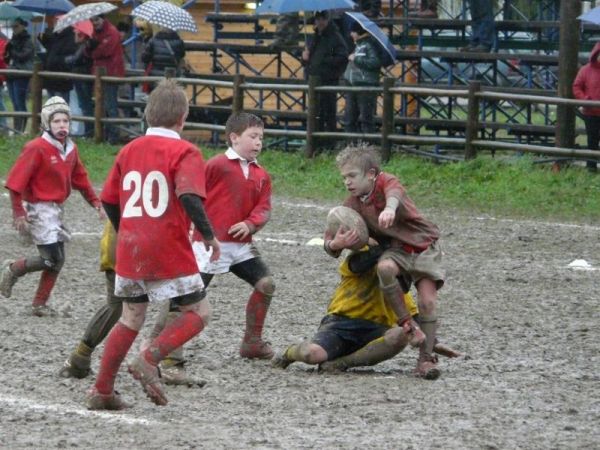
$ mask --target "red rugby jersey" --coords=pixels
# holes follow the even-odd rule
[[[252,242],[252,233],[243,239],[235,239],[227,233],[230,227],[235,224],[243,221],[248,224],[253,232],[260,230],[269,220],[271,211],[271,198],[272,190],[270,177],[266,170],[254,162],[249,163],[248,167],[249,171],[248,178],[244,176],[239,159],[230,159],[223,153],[210,159],[206,164],[206,180],[207,198],[205,204],[205,208],[217,239],[222,242]],[[193,240],[201,240],[200,233],[195,231]]]
[[[8,174],[5,187],[22,195],[23,200],[32,203],[44,201],[55,202],[61,204],[69,197],[72,188],[80,191],[85,199],[94,206],[99,205],[99,200],[91,184],[86,170],[79,157],[76,145],[71,140],[64,155],[53,145],[41,136],[28,142]]]
[[[117,244],[115,272],[123,277],[139,280],[151,280],[170,279],[199,273],[189,238],[190,221],[178,198],[184,194],[193,194],[205,198],[204,162],[199,149],[189,142],[176,138],[154,135],[146,135],[132,141],[120,151],[106,181],[101,197],[103,202],[120,205],[121,217]]]

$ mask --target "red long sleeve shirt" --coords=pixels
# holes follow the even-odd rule
[[[71,140],[67,145],[66,151],[63,153],[45,137],[39,137],[27,143],[8,174],[5,187],[21,195],[23,200],[32,203],[45,201],[62,204],[69,196],[72,188],[79,190],[84,198],[93,206],[99,206],[100,202],[92,186],[85,168],[79,157],[76,145]]]
[[[225,153],[214,157],[206,163],[206,180],[207,198],[204,205],[208,216],[218,240],[224,242],[252,242],[252,234],[262,228],[268,221],[270,217],[272,188],[269,174],[255,162],[248,162],[248,175],[246,179],[241,166],[240,159],[230,159]],[[243,221],[249,225],[252,233],[243,239],[235,239],[227,233],[232,225]],[[201,235],[196,231],[194,235],[194,240],[199,240]]]

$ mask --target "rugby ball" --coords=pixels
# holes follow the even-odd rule
[[[333,237],[341,227],[344,230],[348,230],[355,229],[358,233],[360,239],[358,244],[353,249],[360,249],[368,243],[369,235],[367,226],[364,220],[359,213],[352,209],[344,206],[338,206],[331,209],[327,215],[326,228],[326,232],[329,236]]]

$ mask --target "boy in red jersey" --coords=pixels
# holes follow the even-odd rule
[[[433,351],[435,343],[437,324],[436,306],[437,300],[437,290],[444,285],[444,274],[441,264],[442,254],[438,241],[440,233],[436,225],[423,218],[396,177],[380,170],[380,157],[373,147],[362,145],[348,147],[338,154],[336,162],[350,196],[343,204],[361,213],[369,229],[370,236],[388,248],[382,255],[377,264],[377,272],[381,289],[387,302],[394,310],[401,324],[412,320],[410,315],[401,299],[402,289],[397,277],[402,274],[408,274],[414,282],[418,293],[418,306],[420,314],[420,326],[426,337],[420,347],[420,353],[415,372],[417,376],[427,379],[436,379],[441,375]],[[340,254],[330,247],[330,241],[325,240],[325,248],[335,255]]]
[[[143,325],[149,301],[169,300],[179,305],[182,314],[165,328],[128,366],[129,371],[141,384],[148,397],[157,405],[166,405],[168,401],[159,377],[157,365],[165,356],[201,332],[209,320],[211,304],[204,299],[205,293],[188,234],[191,222],[202,232],[205,246],[212,249],[212,259],[218,259],[220,254],[219,243],[206,216],[202,203],[205,193],[204,164],[200,151],[192,144],[179,138],[189,111],[187,95],[173,80],[163,80],[150,95],[144,113],[149,126],[145,136],[136,139],[121,149],[107,178],[101,198],[104,207],[117,233],[115,295],[123,298],[122,316],[108,336],[95,385],[87,393],[87,406],[91,409],[120,409],[127,407],[113,387],[119,368]]]
[[[37,245],[39,256],[4,261],[0,281],[0,293],[7,298],[11,296],[13,286],[19,278],[30,272],[42,271],[39,285],[32,304],[32,313],[36,316],[53,316],[57,313],[47,305],[51,293],[64,262],[64,243],[71,238],[63,223],[63,204],[69,196],[72,188],[79,190],[88,203],[103,217],[100,201],[91,185],[87,172],[79,157],[77,147],[69,137],[70,109],[66,102],[60,97],[51,97],[44,105],[41,111],[42,135],[26,144],[7,177],[5,187],[9,190],[13,214],[13,225],[20,235],[31,240]]]
[[[245,333],[240,348],[240,355],[245,358],[269,359],[274,355],[270,344],[262,340],[263,326],[275,287],[271,274],[252,241],[252,236],[265,226],[270,217],[271,209],[271,180],[268,172],[257,163],[257,156],[261,153],[264,125],[261,119],[249,113],[233,113],[226,122],[226,135],[230,146],[225,153],[214,157],[207,162],[206,169],[207,200],[205,205],[207,214],[214,226],[216,235],[221,243],[221,257],[212,263],[208,261],[209,254],[197,243],[193,244],[204,283],[208,285],[215,274],[231,272],[254,287],[246,306],[246,320]],[[202,234],[195,233],[194,240],[198,240]]]

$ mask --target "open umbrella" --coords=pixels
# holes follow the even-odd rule
[[[183,31],[198,32],[196,24],[192,15],[187,11],[177,6],[167,2],[162,1],[150,0],[134,8],[130,14],[135,17],[146,21],[151,24],[175,31]]]
[[[582,22],[598,25],[600,25],[600,6],[598,6],[579,16],[578,17]]]
[[[75,8],[75,6],[70,0],[16,0],[12,5],[16,8],[26,11],[38,12],[47,15],[51,15],[63,14]]]
[[[90,38],[92,37],[94,30],[92,22],[89,20],[85,20],[76,23],[72,25],[72,28],[82,34]],[[59,20],[63,17],[63,15],[55,17]],[[55,28],[54,32],[57,33],[63,30],[62,29],[57,31]]]
[[[31,12],[21,10],[16,8],[12,6],[6,2],[2,2],[0,5],[0,20],[9,21],[19,18],[26,20],[32,19],[33,15]]]
[[[118,7],[107,2],[94,3],[84,4],[76,7],[63,16],[58,19],[54,29],[55,32],[59,32],[70,26],[72,26],[79,22],[91,19],[93,17],[111,12]]]
[[[381,53],[383,66],[386,67],[395,64],[397,56],[396,50],[386,34],[372,21],[363,14],[356,12],[346,12],[345,14],[353,20],[361,25],[361,27],[365,30],[377,41],[381,48]]]
[[[355,7],[354,2],[350,0],[265,0],[260,4],[256,10],[257,14],[276,13],[280,14],[287,13],[305,11],[339,10],[352,9]]]

